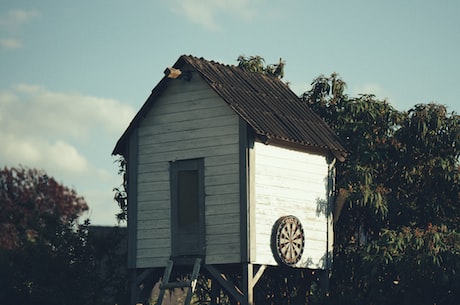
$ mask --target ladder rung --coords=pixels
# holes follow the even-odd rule
[[[166,283],[160,285],[160,289],[165,289],[180,288],[191,287],[191,282],[189,281],[184,281],[180,282],[176,282]]]
[[[201,258],[196,258],[191,276],[191,280],[187,281],[169,282],[169,280],[172,270],[174,264],[173,260],[168,261],[168,265],[165,269],[165,271],[163,279],[165,283],[160,284],[160,292],[157,301],[156,305],[161,305],[163,300],[165,289],[183,288],[187,287],[191,288],[188,290],[184,305],[190,305],[191,300],[193,292],[194,292],[201,264]]]

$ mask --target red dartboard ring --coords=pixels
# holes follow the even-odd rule
[[[281,217],[274,223],[272,234],[271,246],[273,254],[278,263],[284,264],[288,266],[293,266],[300,261],[303,253],[305,242],[304,230],[300,221],[297,217],[290,215]]]

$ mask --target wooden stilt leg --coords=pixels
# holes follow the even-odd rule
[[[210,294],[211,300],[210,305],[216,305],[220,304],[220,295],[221,287],[218,283],[217,280],[212,280],[211,285],[211,296]]]

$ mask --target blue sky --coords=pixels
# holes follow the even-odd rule
[[[114,214],[118,211],[113,199],[112,188],[121,183],[111,152],[117,140],[162,76],[165,68],[172,65],[181,54],[188,54],[233,65],[239,55],[261,55],[269,63],[276,63],[281,56],[286,62],[284,79],[298,95],[309,89],[311,81],[320,74],[329,75],[336,71],[348,84],[347,93],[354,96],[361,93],[371,93],[382,99],[387,99],[397,110],[407,110],[416,104],[434,102],[447,105],[449,111],[460,111],[460,76],[460,0],[430,1],[415,0],[397,1],[217,0],[148,0],[129,1],[101,0],[68,2],[47,0],[33,1],[14,1],[0,0],[0,140],[0,166],[25,166],[42,169],[86,198],[91,209],[89,216],[94,224],[116,224]]]

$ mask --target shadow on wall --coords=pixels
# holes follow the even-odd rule
[[[330,212],[329,204],[328,204],[327,200],[316,198],[316,215],[317,217],[322,216],[327,216]]]
[[[331,207],[330,207],[327,199],[317,197],[316,200],[316,217],[323,216],[327,217],[331,211]],[[328,189],[328,185],[330,184],[329,177],[324,178],[325,194],[328,194],[329,190]]]

